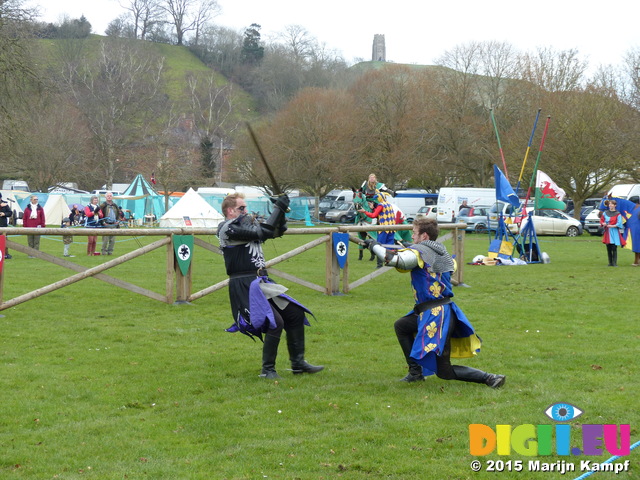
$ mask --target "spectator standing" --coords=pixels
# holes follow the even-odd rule
[[[97,228],[101,226],[100,221],[103,216],[100,206],[98,203],[98,197],[94,195],[90,200],[90,204],[86,206],[84,210],[85,218],[85,227],[90,228]],[[96,253],[97,236],[87,236],[87,255],[93,256],[94,255],[100,255],[100,252]]]
[[[108,191],[105,195],[106,200],[100,206],[100,208],[102,215],[103,228],[119,228],[119,222],[123,217],[122,211],[118,205],[113,202],[113,193]],[[107,235],[103,235],[101,255],[112,255],[115,244],[115,236]]]
[[[43,228],[46,226],[45,219],[45,212],[38,202],[38,197],[32,194],[29,205],[25,208],[23,218],[23,227],[28,228]],[[39,250],[40,244],[40,235],[27,235],[28,245],[35,250]],[[28,257],[32,258],[34,257],[30,256]]]
[[[70,250],[70,246],[73,242],[73,235],[63,235],[62,238],[64,246],[63,253],[64,257],[75,257],[74,255],[70,255],[69,250]],[[65,217],[62,221],[61,228],[70,228],[71,224],[70,217]]]
[[[10,205],[2,200],[2,195],[0,191],[0,227],[8,227],[9,218],[11,218],[13,213]],[[13,257],[9,253],[7,247],[4,253],[4,259],[10,259]]]

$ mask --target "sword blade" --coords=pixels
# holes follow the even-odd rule
[[[269,177],[274,191],[274,195],[282,195],[283,193],[278,184],[271,170],[259,144],[256,136],[250,124],[247,121],[246,125],[252,140],[259,154],[261,160]]]

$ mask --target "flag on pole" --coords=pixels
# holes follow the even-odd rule
[[[496,199],[503,202],[509,203],[515,207],[517,207],[520,205],[520,201],[507,179],[500,169],[494,164],[494,174],[496,190]]]
[[[562,210],[567,207],[563,200],[566,194],[564,190],[557,186],[557,185],[550,177],[540,170],[538,170],[536,176],[535,201],[536,209],[558,209]]]

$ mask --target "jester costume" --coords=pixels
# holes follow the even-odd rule
[[[607,246],[608,266],[617,266],[617,246],[624,246],[626,242],[623,236],[624,229],[623,218],[620,212],[616,210],[605,210],[600,219],[601,226],[604,228],[602,242]]]
[[[377,219],[379,225],[396,225],[396,214],[391,203],[387,199],[386,195],[376,190],[375,194],[373,195],[372,200],[375,206],[374,210],[370,212],[365,211],[364,214],[369,217]],[[378,233],[376,241],[384,245],[393,245],[395,242],[395,232],[392,230],[383,230]],[[382,267],[382,263],[379,259],[378,264],[378,268]]]
[[[402,380],[406,382],[424,381],[424,376],[436,375],[440,378],[448,380],[452,379],[485,384],[493,388],[497,388],[504,385],[505,376],[492,374],[466,366],[451,365],[450,358],[471,358],[480,351],[481,341],[470,322],[462,311],[452,300],[451,274],[454,269],[454,263],[444,245],[430,240],[425,240],[408,248],[392,252],[375,243],[368,245],[375,254],[402,273],[410,273],[415,305],[412,311],[396,321],[394,326],[398,340],[409,368],[409,373]]]
[[[287,288],[270,280],[266,268],[266,264],[261,245],[266,239],[280,237],[286,229],[284,215],[288,202],[288,197],[286,202],[282,200],[281,208],[276,208],[270,218],[264,223],[260,223],[251,215],[243,215],[226,221],[219,226],[218,235],[225,262],[226,271],[229,276],[229,295],[234,324],[226,330],[231,333],[239,331],[253,338],[257,337],[263,341],[263,353],[261,378],[279,378],[275,369],[276,357],[283,328],[286,332],[287,342],[293,373],[316,373],[324,367],[310,365],[304,359],[305,344],[304,327],[309,324],[305,314],[312,314],[309,310],[291,297],[285,294]]]

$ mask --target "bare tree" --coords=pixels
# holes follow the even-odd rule
[[[161,0],[131,0],[126,4],[120,6],[130,12],[132,18],[134,38],[138,38],[144,40],[151,29],[157,24],[163,21],[164,10],[161,7]]]
[[[315,48],[317,41],[305,28],[299,25],[289,25],[285,27],[284,32],[280,33],[276,38],[282,43],[291,54],[295,62],[299,65],[306,63],[307,59]]]
[[[351,145],[354,106],[352,97],[345,92],[311,88],[302,90],[268,125],[263,125],[256,130],[263,151],[269,160],[271,169],[275,173],[281,189],[300,188],[317,197],[322,196],[337,185],[347,181],[345,171],[353,163]],[[239,179],[261,187],[272,193],[272,185],[258,157],[255,147],[247,136],[241,139],[233,155],[233,161],[238,171]]]
[[[192,43],[195,46],[199,45],[202,33],[208,23],[216,16],[220,13],[220,6],[218,5],[216,0],[200,0],[195,13],[194,26],[194,39]]]
[[[46,192],[49,186],[72,180],[82,184],[89,185],[102,180],[100,173],[87,167],[92,164],[93,152],[91,148],[91,134],[79,112],[58,95],[49,95],[34,98],[19,114],[19,134],[11,161],[5,162],[4,167],[7,171],[11,170],[27,180],[32,188]],[[62,123],[59,118],[65,118]]]
[[[163,94],[161,89],[164,58],[156,56],[149,50],[142,51],[140,45],[135,45],[127,41],[113,39],[101,43],[98,59],[93,63],[88,63],[65,70],[65,79],[77,106],[85,117],[99,151],[98,162],[109,186],[113,183],[116,172],[118,154],[134,141],[143,138],[157,116],[156,112]]]
[[[552,105],[552,132],[546,141],[544,155],[545,163],[543,168],[574,201],[575,211],[579,213],[582,201],[587,198],[599,195],[621,176],[633,162],[636,150],[637,113],[620,101],[612,90],[599,89],[593,86],[581,91],[549,93],[548,105]]]
[[[522,55],[519,68],[521,74],[521,78],[550,92],[569,91],[579,89],[584,81],[584,76],[589,62],[584,61],[579,58],[579,52],[575,49],[559,51],[549,47],[544,48],[540,47],[534,55],[529,53]]]
[[[190,105],[190,115],[194,121],[194,131],[199,135],[202,164],[206,177],[213,177],[219,169],[223,149],[217,146],[224,142],[232,133],[237,128],[238,120],[234,118],[234,102],[233,87],[231,83],[221,81],[220,77],[214,73],[205,76],[192,74],[187,77],[188,98]]]
[[[211,19],[219,10],[216,0],[159,0],[161,2],[161,8],[170,16],[176,38],[176,45],[183,45],[185,40],[185,34],[191,31],[195,31],[198,38],[205,23]]]

